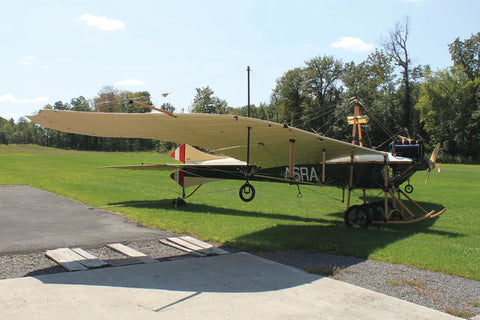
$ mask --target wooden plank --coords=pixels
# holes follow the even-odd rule
[[[208,249],[215,254],[221,255],[224,254],[228,254],[229,252],[225,250],[214,246],[208,243],[189,236],[185,236],[183,237],[179,237],[182,239],[189,242],[201,247],[205,249]]]
[[[222,249],[217,248],[210,244],[196,239],[192,237],[186,236],[184,237],[175,237],[167,238],[167,240],[176,244],[177,245],[191,250],[187,252],[194,252],[199,253],[203,255],[215,255],[226,254],[229,252]]]
[[[189,253],[200,257],[204,257],[206,255],[204,254],[190,249],[177,244],[166,239],[163,239],[159,240],[161,243],[172,247]]]
[[[205,249],[209,249],[210,248],[214,246],[210,244],[197,239],[190,236],[183,236],[179,238],[182,239],[196,245]]]
[[[146,263],[154,263],[158,262],[158,261],[143,253],[120,243],[116,243],[114,244],[107,244],[108,247],[114,250],[132,258],[134,258],[141,262]]]
[[[85,258],[85,260],[79,261],[82,264],[90,268],[97,268],[109,265],[108,263],[100,259],[94,255],[89,253],[84,250],[80,248],[72,248],[71,250]]]
[[[189,242],[177,237],[171,237],[166,239],[168,240],[179,245],[194,251],[200,251],[204,249],[206,249],[202,247]]]
[[[78,261],[84,258],[67,248],[61,248],[53,250],[47,250],[45,255],[69,271],[80,271],[87,270],[89,269]]]

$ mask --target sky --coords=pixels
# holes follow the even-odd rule
[[[164,103],[172,103],[177,112],[188,111],[197,89],[209,86],[217,97],[226,100],[231,108],[247,105],[247,66],[251,67],[251,104],[268,103],[276,80],[289,70],[306,65],[304,61],[329,54],[342,61],[360,63],[376,48],[381,48],[381,42],[398,23],[409,17],[409,36],[407,45],[414,64],[430,65],[435,71],[452,65],[447,46],[457,38],[466,39],[480,31],[480,0],[331,0],[264,0],[176,1],[156,0],[114,1],[90,0],[48,1],[25,0],[11,1],[1,0],[0,39],[0,117],[8,119],[34,114],[45,106],[59,101],[68,102],[80,96],[92,100],[104,86],[112,86],[120,90],[150,92],[154,105],[159,107]]]

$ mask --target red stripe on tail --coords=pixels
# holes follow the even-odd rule
[[[171,157],[183,163],[185,163],[185,144],[183,144],[176,149],[176,150],[171,153]]]

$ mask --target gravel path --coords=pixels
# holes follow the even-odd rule
[[[382,262],[320,253],[309,253],[299,250],[289,250],[287,251],[264,253],[262,257],[305,270],[313,273],[328,274],[335,279],[349,283],[421,305],[467,318],[480,314],[480,282],[459,277]],[[8,254],[0,255],[0,279],[16,278],[20,277],[65,272],[65,270],[49,259],[42,253],[30,254]],[[156,240],[128,242],[123,243],[156,259],[165,260],[180,259],[191,256],[182,251],[177,250],[161,244]],[[114,266],[129,264],[133,261],[105,246],[98,248],[85,249]]]

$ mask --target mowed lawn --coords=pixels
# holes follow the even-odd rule
[[[186,207],[174,207],[169,199],[173,199],[181,195],[181,188],[169,178],[170,172],[101,169],[100,166],[148,163],[163,163],[172,161],[168,156],[155,153],[114,153],[69,151],[33,146],[11,146],[0,145],[0,184],[23,184],[49,191],[94,206],[108,206],[108,210],[119,212],[149,227],[165,229],[180,233],[190,234],[215,243],[252,252],[292,249],[347,255],[409,265],[480,280],[480,166],[466,165],[441,165],[441,174],[433,172],[426,190],[422,187],[426,172],[416,173],[411,182],[416,189],[411,196],[429,210],[447,207],[447,211],[440,218],[407,225],[389,225],[371,226],[366,229],[350,228],[343,225],[343,212],[345,208],[341,189],[330,187],[300,187],[302,198],[298,197],[297,187],[284,184],[254,182],[256,197],[251,203],[243,203],[238,196],[238,190],[243,181],[221,181],[203,186],[189,199]],[[370,192],[370,196],[381,196],[380,192]],[[355,201],[359,201],[360,192],[355,194]]]

